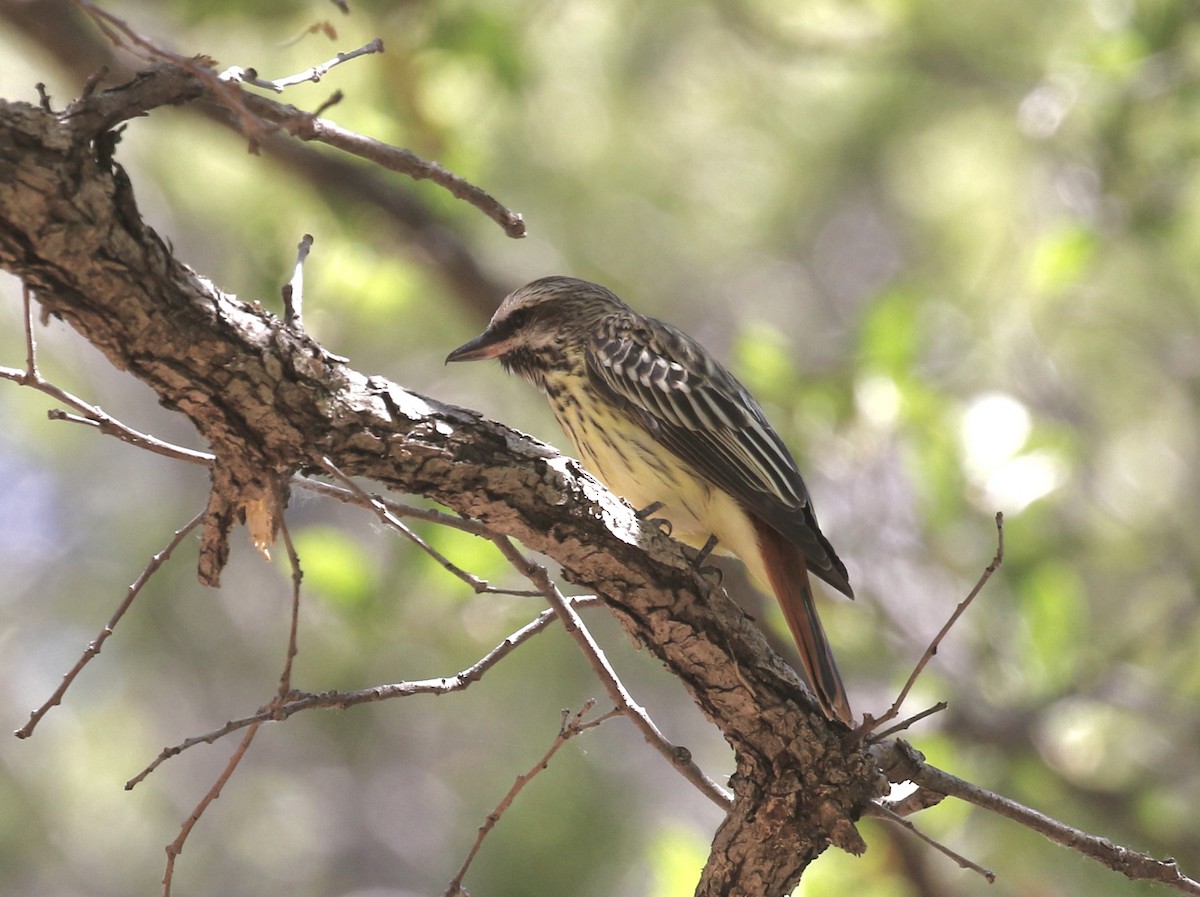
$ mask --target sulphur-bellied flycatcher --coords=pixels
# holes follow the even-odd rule
[[[852,718],[845,691],[814,605],[809,570],[848,596],[853,597],[844,566],[818,527],[809,495],[793,459],[756,400],[711,354],[677,328],[633,311],[610,290],[586,281],[556,275],[537,280],[507,295],[483,334],[451,352],[447,362],[494,358],[543,390],[559,423],[592,473],[636,508],[653,508],[671,523],[673,535],[696,548],[717,537],[717,550],[740,558],[760,585],[769,585],[777,597],[796,642],[806,675],[827,715],[851,725]]]

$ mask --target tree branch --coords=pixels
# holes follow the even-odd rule
[[[476,839],[462,864],[443,893],[443,897],[469,896],[463,887],[462,882],[484,840],[524,787],[535,777],[548,766],[551,759],[568,740],[602,724],[620,713],[620,709],[616,708],[584,722],[584,717],[594,708],[595,702],[591,700],[572,716],[566,709],[562,710],[562,722],[557,736],[542,757],[526,773],[519,775],[509,790],[478,829]]]
[[[163,405],[185,414],[212,448],[212,485],[201,556],[201,580],[216,583],[229,529],[254,506],[281,515],[296,474],[321,469],[325,457],[346,475],[370,478],[387,488],[427,496],[559,562],[565,578],[595,591],[629,633],[677,677],[736,752],[732,805],[714,840],[697,894],[775,897],[791,891],[805,867],[831,844],[856,853],[866,848],[853,823],[885,789],[885,744],[871,748],[823,715],[791,669],[769,650],[762,634],[720,589],[698,576],[681,548],[553,449],[480,416],[355,371],[303,333],[257,306],[235,300],[181,264],[140,217],[129,180],[111,157],[113,141],[95,129],[130,113],[128,98],[106,90],[83,100],[61,117],[34,105],[0,102],[0,264],[31,287],[44,312],[64,318],[111,361],[153,388]],[[1200,888],[1174,866],[1113,846],[920,763],[906,765],[888,762],[928,790],[961,797],[1014,818],[1121,870],[1200,894]],[[163,103],[181,99],[154,75],[114,92],[148,90]],[[284,716],[291,705],[280,703],[271,712]],[[260,723],[247,722],[247,740]]]
[[[1029,807],[968,782],[927,763],[923,755],[905,742],[897,741],[882,753],[893,781],[911,781],[927,791],[960,799],[1015,821],[1057,843],[1093,859],[1131,879],[1160,882],[1188,894],[1200,894],[1200,883],[1186,876],[1173,859],[1159,860],[1068,825]]]
[[[490,276],[444,215],[434,210],[410,184],[338,153],[321,152],[316,146],[301,142],[279,129],[261,143],[264,150],[323,194],[335,198],[339,205],[378,209],[382,221],[392,224],[388,244],[407,251],[413,261],[428,268],[480,322],[490,316],[496,296],[505,294],[511,286]],[[71,0],[40,0],[36,3],[0,0],[0,20],[13,26],[79,82],[95,83],[98,75],[128,78],[134,73],[127,68],[128,56],[118,55]],[[214,102],[189,106],[228,128],[239,130],[238,116]]]
[[[203,581],[216,582],[229,529],[250,503],[278,494],[280,508],[286,503],[287,483],[296,472],[317,469],[325,456],[349,476],[367,477],[398,491],[426,495],[558,561],[567,580],[585,585],[609,605],[627,631],[680,679],[735,749],[734,805],[718,836],[701,893],[781,894],[793,887],[804,867],[831,843],[857,851],[864,849],[851,821],[882,786],[861,746],[828,724],[791,669],[770,652],[761,633],[722,591],[696,576],[682,550],[553,449],[497,424],[359,372],[268,312],[227,296],[172,258],[163,241],[142,222],[125,173],[91,143],[93,125],[129,114],[128,91],[141,91],[142,108],[180,96],[164,84],[180,76],[166,72],[83,100],[62,118],[27,104],[0,103],[0,264],[29,283],[44,311],[62,317],[118,366],[152,387],[164,405],[189,417],[216,456],[202,570]]]
[[[425,160],[413,152],[345,129],[333,122],[284,103],[244,91],[233,79],[224,80],[202,60],[183,60],[173,56],[170,60],[140,73],[126,84],[79,98],[65,114],[81,136],[91,140],[120,122],[140,116],[158,107],[202,100],[217,104],[238,119],[240,128],[254,141],[262,141],[277,127],[302,140],[322,143],[416,180],[428,179],[480,210],[502,227],[508,236],[516,238],[525,236],[525,226],[521,215],[508,209],[488,193],[435,162]]]

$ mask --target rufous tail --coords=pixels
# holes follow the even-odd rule
[[[838,720],[851,727],[855,725],[845,689],[815,607],[806,558],[802,550],[766,523],[752,516],[759,547],[771,586],[781,607],[796,644],[805,675],[827,717]]]

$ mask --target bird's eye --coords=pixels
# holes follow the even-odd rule
[[[529,314],[527,308],[518,308],[505,317],[500,324],[506,332],[511,333],[515,332],[523,328],[528,322]]]

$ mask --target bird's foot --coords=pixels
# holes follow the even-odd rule
[[[710,557],[718,542],[718,538],[715,534],[710,536],[703,546],[698,550],[692,561],[693,568],[701,575],[707,577],[715,577],[717,586],[720,586],[723,580],[723,571],[718,567],[703,563]]]
[[[702,564],[709,558],[719,541],[717,535],[710,535],[704,545],[698,550],[693,562],[696,567],[700,569]]]
[[[653,526],[661,531],[669,537],[672,533],[672,525],[670,521],[664,518],[654,518],[649,516],[665,507],[662,502],[656,501],[639,510],[635,511],[635,517],[639,520],[643,521]]]

